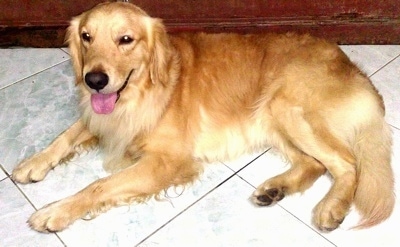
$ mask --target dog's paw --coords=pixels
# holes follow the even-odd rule
[[[22,162],[13,170],[12,174],[12,178],[15,182],[26,184],[26,183],[37,182],[43,180],[47,173],[53,168],[54,164],[50,161],[46,155],[38,154]]]
[[[329,232],[334,230],[339,227],[348,213],[349,207],[347,203],[344,203],[339,200],[328,200],[324,199],[314,208],[313,213],[313,223],[320,231],[325,232]]]
[[[283,189],[279,188],[273,188],[267,189],[259,188],[253,193],[252,200],[254,203],[260,206],[268,206],[276,204],[278,201],[282,200],[285,196]]]
[[[73,216],[73,210],[66,205],[63,201],[59,201],[47,205],[41,209],[36,212],[29,218],[28,223],[32,229],[41,232],[56,232],[61,231],[68,227],[76,219]]]

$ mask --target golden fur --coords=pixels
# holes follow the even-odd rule
[[[64,132],[45,150],[22,162],[13,172],[14,181],[25,183],[42,180],[50,169],[69,157],[99,144],[107,154],[103,166],[114,174],[96,181],[74,195],[48,205],[33,214],[29,220],[31,227],[39,231],[59,231],[88,214],[94,216],[114,206],[144,200],[159,193],[169,187],[193,182],[202,170],[202,163],[235,158],[244,153],[262,150],[271,145],[281,151],[293,165],[290,170],[266,181],[257,188],[252,197],[257,205],[272,205],[287,195],[307,190],[327,170],[335,180],[329,192],[314,209],[313,223],[322,231],[337,229],[353,203],[363,216],[358,227],[368,227],[379,223],[389,217],[394,206],[393,176],[390,164],[391,154],[391,130],[384,120],[384,107],[381,97],[368,79],[346,56],[337,46],[326,41],[305,35],[285,34],[242,35],[234,34],[187,34],[167,35],[161,20],[150,17],[136,6],[126,3],[105,3],[71,20],[67,35],[78,87],[81,94],[81,118],[69,129]],[[114,109],[106,114],[97,114],[90,103],[97,94],[118,97]],[[87,76],[91,73],[109,78],[108,83],[103,89],[90,89]]]

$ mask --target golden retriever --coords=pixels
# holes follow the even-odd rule
[[[313,224],[322,231],[330,231],[339,227],[353,203],[362,216],[357,228],[368,227],[379,223],[389,217],[394,207],[394,180],[391,165],[391,129],[384,119],[384,105],[381,97],[370,81],[335,44],[307,35],[285,34],[265,34],[255,35],[191,33],[168,35],[161,20],[149,16],[133,4],[116,2],[101,4],[73,19],[67,31],[67,36],[80,97],[81,118],[53,141],[49,147],[18,165],[11,175],[16,182],[27,183],[42,180],[51,169],[76,154],[99,145],[105,152],[104,168],[114,173],[108,177],[97,180],[76,194],[48,205],[34,213],[29,220],[30,226],[37,231],[46,232],[61,231],[78,219],[88,215],[93,217],[113,207],[134,202],[141,202],[153,196],[157,196],[168,187],[188,184],[196,179],[202,171],[204,162],[220,161],[235,158],[244,153],[262,150],[271,145],[282,152],[292,165],[287,172],[267,180],[257,188],[251,198],[257,206],[272,205],[287,195],[305,191],[324,173],[329,172],[334,181],[330,190],[313,210]]]

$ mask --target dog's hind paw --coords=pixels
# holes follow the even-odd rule
[[[254,203],[260,206],[268,206],[276,204],[278,201],[282,200],[285,196],[285,195],[282,189],[276,188],[272,188],[264,190],[258,189],[253,193],[252,200]]]
[[[349,204],[344,202],[340,200],[330,200],[324,199],[314,208],[313,213],[314,213],[313,218],[313,223],[320,231],[325,232],[329,232],[334,230],[340,226],[348,212],[349,208]]]

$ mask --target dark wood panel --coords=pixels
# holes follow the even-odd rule
[[[43,26],[55,26],[66,25],[72,16],[78,15],[82,12],[91,8],[99,3],[104,2],[100,0],[84,0],[86,1],[78,0],[51,0],[53,1],[45,0],[13,0],[11,1],[0,1],[0,7],[1,11],[0,16],[0,27],[20,27]]]
[[[364,17],[399,17],[400,2],[397,0],[385,0],[381,1],[373,0],[280,0],[226,0],[222,1],[208,0],[167,0],[159,1],[135,0],[136,4],[143,7],[149,14],[159,16],[165,19],[176,19],[185,20],[221,18],[252,18],[257,17],[273,19],[292,18],[294,17],[298,19],[308,18],[329,17],[327,18],[338,17],[338,18],[345,17],[357,18]]]
[[[280,32],[294,31],[302,33],[306,32],[344,44],[400,44],[400,0],[373,1],[369,0],[318,0],[293,0],[289,1],[279,0],[227,0],[223,1],[207,0],[136,0],[135,3],[146,11],[152,16],[162,18],[170,32],[191,31],[222,32],[265,32],[269,31]],[[15,46],[58,47],[63,45],[64,31],[71,17],[76,15],[103,1],[95,0],[71,0],[67,1],[61,0],[50,1],[40,0],[15,0],[7,3],[0,1],[0,46]]]
[[[386,0],[382,1],[372,0],[295,0],[226,0],[222,1],[210,0],[137,0],[133,2],[147,11],[150,15],[170,20],[189,22],[199,22],[200,20],[254,18],[269,19],[304,19],[327,18],[349,18],[353,19],[362,18],[399,18],[400,8],[400,1],[396,0]],[[67,1],[63,0],[56,0],[52,1],[44,0],[14,0],[0,2],[1,11],[0,20],[0,26],[25,26],[36,25],[41,23],[58,24],[65,24],[72,17],[86,10],[103,1],[99,0],[71,0]]]

